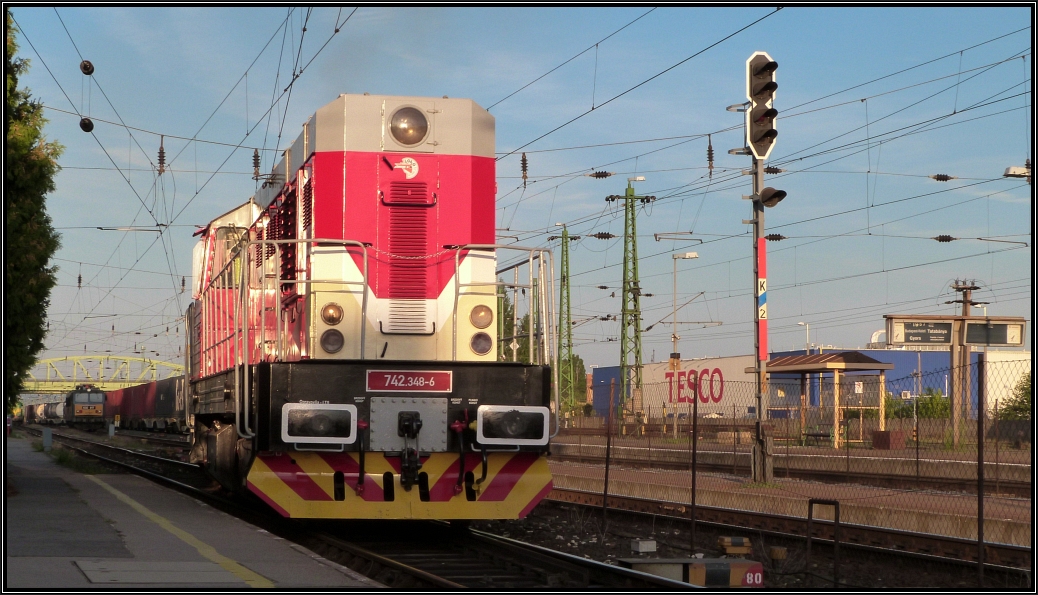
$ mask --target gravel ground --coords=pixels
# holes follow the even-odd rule
[[[596,560],[614,564],[618,558],[686,558],[690,555],[688,521],[608,511],[604,535],[601,509],[544,501],[526,519],[515,521],[482,521],[473,523],[473,528]],[[707,558],[725,558],[724,552],[716,546],[719,536],[749,537],[753,546],[753,553],[745,558],[762,562],[765,570],[765,587],[778,589],[831,588],[833,572],[832,548],[819,543],[812,544],[812,562],[808,565],[803,540],[783,539],[746,531],[727,530],[698,525],[695,553]],[[976,588],[978,584],[977,568],[846,548],[841,551],[840,582],[844,588],[891,589],[937,588],[959,590]],[[1033,590],[1028,578],[1020,573],[997,573],[989,569],[986,573],[986,587]],[[653,554],[638,554],[631,551],[631,539],[656,539],[658,551]],[[771,546],[787,547],[787,559],[771,561],[765,554]]]

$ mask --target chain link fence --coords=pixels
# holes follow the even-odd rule
[[[978,470],[983,462],[983,536],[987,542],[1032,546],[1032,393],[1030,360],[989,362],[933,373],[883,380],[877,375],[842,376],[837,387],[831,377],[770,381],[763,392],[763,428],[774,470],[769,482],[751,481],[751,452],[755,437],[757,392],[753,382],[723,382],[723,388],[701,380],[646,385],[621,403],[618,386],[613,386],[612,416],[570,417],[553,444],[552,469],[557,487],[602,494],[608,474],[608,494],[671,503],[680,510],[692,500],[693,414],[696,422],[696,505],[736,509],[806,518],[809,498],[840,501],[842,522],[977,540],[978,531]]]

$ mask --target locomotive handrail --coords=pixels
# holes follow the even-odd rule
[[[284,284],[298,285],[323,284],[356,285],[362,286],[360,342],[360,358],[365,359],[368,293],[368,246],[362,242],[353,240],[314,238],[247,240],[244,245],[245,260],[241,269],[240,298],[240,308],[235,312],[246,312],[241,318],[241,351],[236,348],[235,399],[235,425],[240,438],[251,438],[255,435],[248,423],[248,414],[250,402],[250,391],[248,354],[251,350],[249,344],[248,298],[250,289],[248,279],[252,266],[252,246],[259,246],[261,275],[259,291],[262,307],[259,318],[259,333],[261,338],[265,337],[267,282],[268,276],[262,269],[266,260],[274,260],[273,255],[269,258],[264,254],[266,245],[309,244],[338,245],[344,247],[357,247],[363,251],[363,263],[362,278],[359,282],[340,279],[281,279],[279,266],[275,262],[273,287],[276,291]],[[285,334],[279,331],[274,357],[280,357],[283,351],[281,341]],[[243,405],[246,413],[241,416],[240,409]]]
[[[452,327],[452,359],[457,360],[457,332],[458,308],[462,287],[529,287],[535,295],[531,295],[531,300],[535,299],[539,302],[540,320],[536,320],[531,313],[530,320],[529,345],[531,358],[534,354],[533,343],[537,332],[536,327],[544,321],[545,334],[544,357],[551,367],[553,400],[555,405],[555,428],[550,437],[554,438],[559,433],[561,412],[560,405],[559,369],[556,331],[553,325],[556,306],[554,296],[554,274],[553,253],[546,248],[496,244],[466,244],[455,246],[455,285]],[[526,260],[495,271],[494,282],[461,283],[460,268],[460,258],[463,250],[491,250],[495,251],[500,250],[512,250],[529,253]],[[497,282],[497,275],[512,269],[516,269],[516,283]],[[529,285],[518,285],[518,268],[526,264],[529,268]],[[537,271],[538,291],[533,291],[537,284],[534,279],[534,261],[538,261]],[[539,357],[543,350],[537,349]],[[548,294],[551,298],[549,309]]]

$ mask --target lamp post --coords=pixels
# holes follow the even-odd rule
[[[677,261],[681,259],[693,259],[698,258],[697,252],[688,252],[681,254],[672,254],[673,264],[673,312],[672,323],[673,327],[672,338],[672,352],[670,356],[670,370],[677,370],[680,359],[680,354],[678,351],[678,342],[680,338],[677,331]]]
[[[799,326],[805,326],[806,335],[805,342],[805,354],[809,354],[810,347],[809,330],[809,323],[801,321],[796,324]]]

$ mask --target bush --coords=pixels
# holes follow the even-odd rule
[[[1032,397],[1033,393],[1032,376],[1031,372],[1024,374],[1013,389],[1013,394],[999,411],[998,416],[999,420],[1028,420],[1032,419]]]

